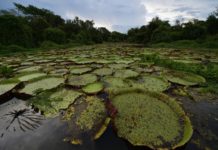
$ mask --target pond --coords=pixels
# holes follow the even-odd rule
[[[196,149],[199,150],[203,149],[212,150],[218,149],[218,94],[209,92],[202,92],[208,80],[202,76],[188,72],[184,72],[158,66],[154,62],[143,60],[142,57],[149,55],[157,54],[161,57],[184,63],[196,64],[197,63],[202,64],[208,59],[216,65],[216,54],[206,54],[211,56],[203,58],[201,53],[193,55],[191,51],[181,51],[170,49],[165,50],[157,49],[150,50],[139,47],[132,47],[116,45],[112,46],[99,45],[95,46],[78,47],[73,49],[42,52],[26,55],[22,54],[15,56],[1,57],[1,64],[14,69],[10,76],[1,75],[0,88],[0,150],[6,150],[19,149],[17,150],[38,149],[44,150],[49,149],[97,150],[104,149],[135,150],[164,148],[169,149],[174,148],[188,150]],[[185,59],[181,59],[183,55]]]

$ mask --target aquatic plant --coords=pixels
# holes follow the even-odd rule
[[[20,82],[19,80],[15,79],[10,79],[6,80],[0,81],[0,96],[1,96],[7,93],[8,92],[13,90]]]
[[[97,83],[93,83],[89,84],[82,88],[83,92],[87,93],[88,94],[95,94],[103,90],[104,86],[103,87],[103,83],[99,82],[95,82]]]
[[[96,69],[93,73],[98,75],[101,76],[111,75],[113,73],[113,69],[109,68],[99,68],[101,69]]]
[[[46,77],[41,77],[33,80],[25,84],[25,87],[19,91],[19,93],[23,93],[29,95],[35,95],[39,93],[35,92],[40,89],[42,90],[46,90],[51,89],[56,87],[62,83],[64,83],[64,79],[59,77],[55,77],[50,76]]]
[[[74,68],[70,69],[70,73],[73,74],[83,74],[92,70],[92,68],[86,67],[82,68]]]
[[[115,71],[114,77],[125,78],[131,78],[136,77],[140,74],[132,70],[128,69],[125,70],[119,70]]]
[[[72,75],[68,77],[67,85],[68,84],[74,86],[80,86],[78,87],[83,86],[97,81],[97,76],[93,74],[85,74],[83,75]]]
[[[15,77],[16,78],[21,81],[27,81],[37,78],[41,77],[46,76],[46,74],[41,72],[28,72],[20,74]]]
[[[74,103],[74,102],[78,97],[82,95],[82,93],[69,89],[62,88],[58,88],[56,89],[50,90],[40,94],[35,97],[33,97],[30,101],[31,104],[35,106],[34,107],[39,109],[39,110],[43,112],[43,114],[47,117],[54,117],[58,115],[60,110],[67,109],[70,105]]]
[[[129,83],[131,87],[136,88],[142,88],[149,91],[160,92],[164,91],[169,88],[170,84],[167,81],[160,77],[157,77],[149,75],[144,75],[139,81],[135,80],[129,80]]]
[[[66,138],[66,140],[73,144],[79,144],[83,143],[83,139],[82,134],[85,133],[89,136],[90,140],[98,139],[105,131],[111,119],[107,118],[107,113],[104,102],[99,98],[95,96],[90,96],[92,97],[87,96],[89,97],[83,97],[82,102],[78,104],[71,105],[65,113],[64,116],[64,120],[67,120],[69,124],[69,127],[72,131],[72,136],[68,138]]]
[[[172,71],[168,71],[164,73],[163,74],[163,75],[168,81],[179,84],[189,86],[200,84],[206,82],[205,78],[201,76],[194,74],[186,72],[176,71],[174,71],[170,70]]]
[[[192,127],[189,118],[185,114],[181,107],[179,106],[175,100],[163,94],[154,93],[137,89],[123,89],[125,90],[115,91],[111,94],[111,101],[114,106],[118,111],[118,112],[113,121],[119,137],[121,137],[127,140],[132,144],[136,146],[147,146],[153,149],[173,149],[183,145],[191,138],[192,134]]]

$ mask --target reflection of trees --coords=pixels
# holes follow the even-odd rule
[[[10,130],[12,129],[14,132],[18,130],[19,129],[24,132],[28,130],[33,130],[37,128],[41,125],[41,121],[43,120],[43,116],[40,115],[35,113],[33,110],[25,108],[26,109],[14,110],[13,110],[8,113],[3,115],[0,119],[2,118],[6,118],[5,125],[7,126],[4,129],[5,131]],[[3,137],[4,133],[2,133],[1,137]]]

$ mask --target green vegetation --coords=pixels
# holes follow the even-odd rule
[[[38,8],[32,5],[26,6],[16,3],[14,3],[15,9],[11,10],[1,10],[0,19],[0,29],[1,27],[0,36],[0,53],[10,53],[28,51],[33,51],[38,50],[41,48],[45,48],[47,51],[47,48],[61,48],[72,47],[72,45],[85,44],[92,44],[106,42],[120,42],[126,40],[126,35],[121,33],[115,32],[111,32],[104,27],[94,28],[94,22],[89,20],[83,21],[77,17],[73,20],[65,20],[60,16],[55,14],[50,10]]]
[[[64,83],[64,79],[59,77],[46,76],[42,76],[44,77],[41,77],[34,79],[33,80],[28,82],[29,83],[26,83],[25,87],[18,92],[23,93],[29,95],[37,95],[39,92],[40,89],[40,92],[44,90],[46,90],[54,88],[58,86],[62,83]]]
[[[12,76],[13,70],[13,69],[7,66],[0,66],[0,76],[4,77],[8,77]]]
[[[111,75],[113,73],[113,69],[109,68],[99,68],[101,69],[97,69],[92,73],[98,74],[96,75],[102,76]]]
[[[183,85],[188,86],[198,85],[202,83],[205,83],[206,81],[203,77],[195,74],[185,72],[177,71],[166,71],[168,72],[164,72],[163,75],[167,80],[172,82],[175,83]]]
[[[140,74],[132,70],[128,69],[125,70],[119,70],[115,71],[114,76],[114,77],[123,78],[133,78],[138,76]]]
[[[1,81],[0,84],[0,96],[10,91],[16,87],[19,83],[19,81],[15,80],[7,80],[5,81]]]
[[[42,93],[31,99],[30,98],[30,103],[36,108],[37,108],[44,113],[43,114],[47,117],[54,117],[58,115],[59,115],[59,110],[63,109],[67,109],[69,105],[73,103],[76,99],[77,98],[82,95],[82,94],[76,91],[63,88],[59,88],[57,89],[53,89],[49,91],[45,92]]]
[[[131,87],[136,88],[141,88],[149,91],[160,92],[164,91],[170,87],[170,85],[167,81],[160,77],[157,77],[149,75],[144,75],[141,79],[140,81],[130,80],[129,83]]]
[[[105,131],[110,121],[114,124],[115,130],[118,136],[124,138],[134,145],[147,146],[154,149],[161,148],[173,149],[183,145],[189,140],[192,133],[192,127],[189,119],[186,115],[190,114],[191,106],[185,106],[191,104],[194,106],[199,104],[198,102],[210,103],[215,102],[217,94],[217,54],[212,52],[206,54],[201,51],[183,50],[179,49],[141,48],[126,44],[111,44],[106,44],[90,45],[62,50],[55,50],[43,51],[27,54],[19,54],[8,56],[2,56],[0,60],[0,64],[13,68],[13,73],[11,77],[1,78],[0,89],[0,96],[4,98],[16,97],[25,98],[31,97],[29,102],[33,104],[34,110],[39,110],[45,118],[58,116],[69,125],[70,134],[68,140],[64,139],[74,144],[83,144],[81,134],[87,133],[92,140],[99,138]],[[176,98],[175,100],[166,95],[167,94]],[[178,104],[184,107],[184,111]]]
[[[193,130],[189,119],[185,115],[185,113],[176,101],[167,96],[163,94],[153,93],[137,89],[126,89],[116,91],[111,95],[112,103],[118,112],[114,119],[115,126],[118,131],[118,136],[126,139],[132,144],[136,146],[147,146],[153,149],[173,149],[184,144],[189,140],[192,135]]]
[[[94,128],[97,122],[104,120],[106,115],[106,109],[104,103],[99,99],[95,97],[91,97],[89,98],[88,99],[88,104],[87,108],[83,111],[82,112],[77,118],[76,123],[80,128],[82,130],[90,130]]]
[[[154,64],[160,66],[168,68],[174,70],[182,71],[197,74],[203,76],[206,80],[208,82],[204,83],[204,79],[200,79],[201,81],[201,85],[204,86],[203,91],[207,92],[206,91],[214,93],[218,93],[217,87],[215,83],[213,82],[218,82],[218,64],[216,63],[209,62],[205,64],[201,63],[195,63],[191,62],[191,63],[178,62],[174,60],[167,58],[161,58],[158,54],[154,53],[154,54],[145,55],[141,55],[142,61],[145,62],[154,62]],[[200,76],[199,78],[201,78]],[[169,78],[170,80],[170,77]]]
[[[68,77],[68,83],[66,83],[72,86],[76,86],[78,87],[86,85],[97,81],[97,76],[93,74],[86,74],[82,75],[72,75]]]
[[[103,90],[104,87],[102,83],[100,82],[95,82],[97,83],[93,83],[89,84],[82,88],[83,91],[88,94],[95,94]]]
[[[218,10],[215,11],[208,16],[206,21],[195,19],[190,20],[190,21],[185,23],[180,21],[181,20],[176,20],[175,24],[173,25],[169,24],[169,21],[164,21],[157,17],[152,19],[153,20],[148,23],[148,25],[141,26],[140,28],[133,28],[128,31],[128,41],[136,43],[140,43],[154,47],[159,47],[164,48],[162,47],[171,48],[191,48],[218,49],[218,32],[217,28],[218,24],[218,17],[217,12]]]
[[[84,67],[85,68],[78,67],[80,68],[74,68],[70,69],[70,73],[73,74],[82,74],[88,72],[92,70],[92,68]]]

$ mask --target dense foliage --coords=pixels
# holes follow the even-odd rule
[[[157,17],[153,18],[148,24],[148,25],[141,26],[140,28],[133,28],[128,31],[128,41],[136,43],[141,43],[147,45],[159,43],[163,44],[157,46],[167,45],[163,43],[173,42],[178,41],[186,41],[185,43],[193,44],[197,47],[201,47],[201,46],[209,48],[214,48],[212,47],[218,48],[218,45],[215,43],[218,43],[218,8],[217,10],[210,14],[206,20],[207,21],[205,21],[194,19],[187,22],[183,23],[179,20],[176,21],[175,25],[173,25],[169,24],[169,21],[164,21]]]
[[[94,22],[89,20],[83,21],[77,17],[73,20],[65,20],[60,16],[55,14],[51,11],[46,9],[41,9],[31,5],[27,6],[24,6],[20,4],[14,3],[16,9],[8,10],[0,10],[0,47],[7,47],[11,45],[15,45],[27,48],[37,47],[42,46],[46,47],[46,44],[53,45],[58,44],[75,43],[88,44],[97,43],[101,43],[105,41],[114,41],[112,42],[120,41],[118,42],[125,40],[126,35],[121,33],[115,32],[111,32],[103,27],[98,28],[94,27]]]
[[[39,47],[44,48],[51,46],[53,47],[65,44],[65,45],[74,43],[81,44],[92,44],[106,42],[127,42],[140,43],[148,46],[159,47],[193,48],[218,48],[218,9],[209,15],[205,21],[194,19],[187,22],[176,21],[174,25],[170,24],[169,21],[164,21],[157,17],[153,18],[147,25],[144,25],[139,28],[133,28],[128,31],[127,34],[120,33],[115,31],[111,32],[104,27],[94,28],[94,22],[89,20],[84,21],[76,17],[72,20],[65,20],[60,16],[55,14],[50,10],[38,8],[32,5],[24,6],[20,4],[14,3],[16,9],[6,10],[0,10],[0,47],[1,51],[13,52],[15,47],[19,47],[18,51],[23,48],[35,48]]]

